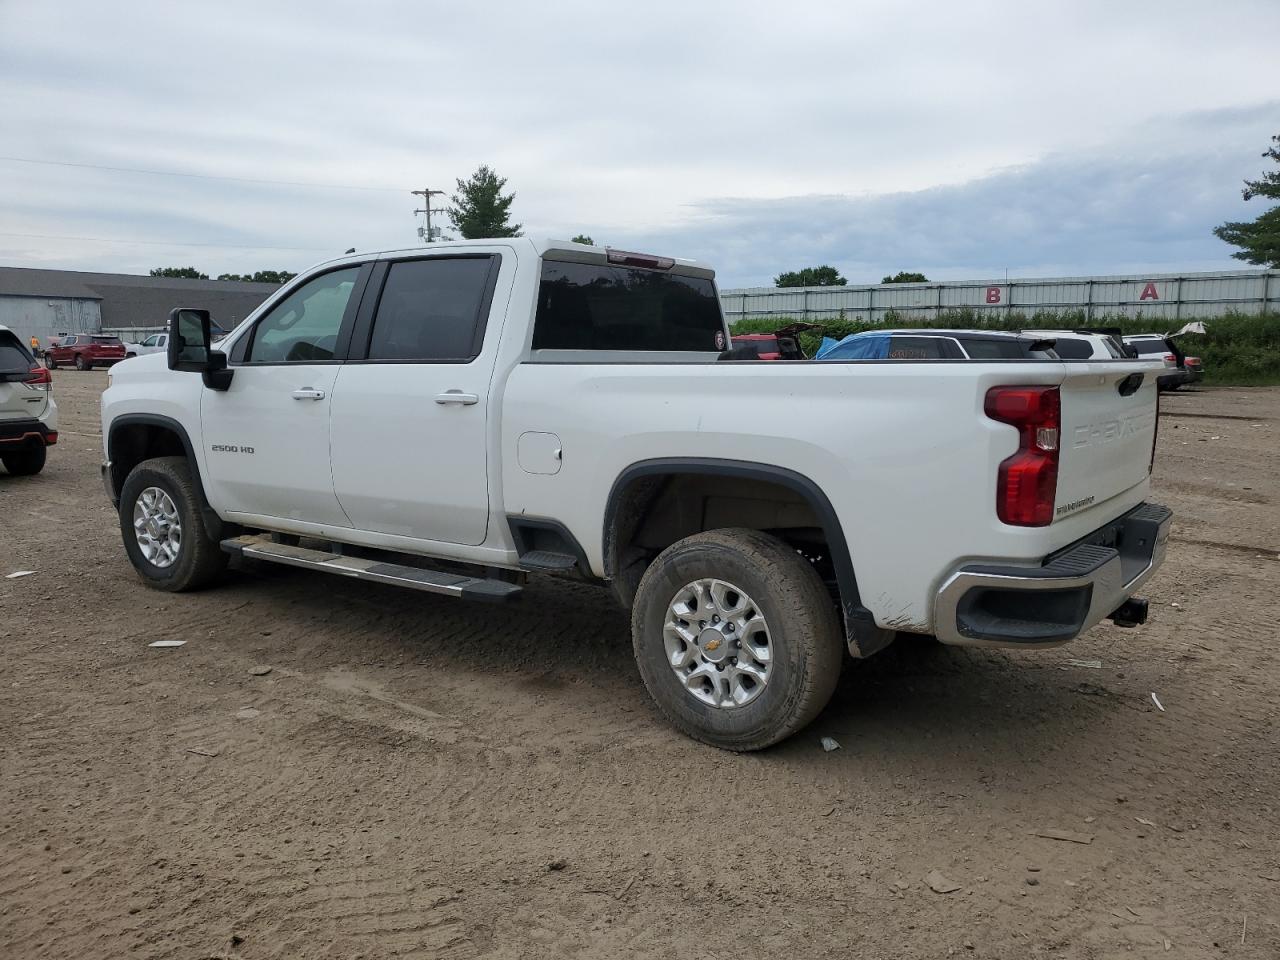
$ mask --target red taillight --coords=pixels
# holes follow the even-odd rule
[[[1176,354],[1169,353],[1164,355],[1164,362],[1172,362],[1176,363],[1177,359]]]
[[[1058,471],[1060,426],[1060,393],[1057,387],[996,387],[988,391],[985,402],[985,413],[991,419],[1015,426],[1019,431],[1019,450],[999,465],[996,502],[998,518],[1005,524],[1025,526],[1044,526],[1052,523]]]
[[[52,386],[52,378],[49,370],[41,365],[38,364],[31,367],[28,376],[24,378],[24,382],[33,386]]]
[[[45,436],[45,443],[50,446],[55,445],[58,440],[58,433],[55,431],[50,431]]]
[[[1192,356],[1187,356],[1183,359],[1185,363],[1191,365],[1199,365],[1201,362],[1200,358]]]

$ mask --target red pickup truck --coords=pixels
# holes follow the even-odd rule
[[[125,358],[126,352],[125,347],[119,337],[87,334],[77,334],[62,337],[57,345],[52,346],[46,351],[45,360],[49,369],[55,369],[61,364],[74,365],[77,370],[88,370],[95,366],[109,366]]]

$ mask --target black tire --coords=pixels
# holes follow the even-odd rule
[[[52,371],[58,368],[57,360],[50,354],[46,353],[44,360],[46,368]]]
[[[131,470],[122,487],[119,511],[120,528],[125,549],[134,568],[149,586],[171,592],[194,590],[209,585],[225,570],[229,557],[220,548],[218,541],[208,535],[201,515],[199,499],[188,460],[183,457],[161,457],[143,461]],[[174,503],[182,527],[182,535],[177,557],[169,567],[157,566],[147,559],[138,543],[133,526],[133,511],[140,494],[149,487],[156,487],[164,491]]]
[[[692,738],[732,751],[760,750],[781,741],[808,725],[828,703],[837,685],[846,650],[833,599],[811,564],[779,539],[750,529],[727,529],[701,533],[681,540],[664,550],[647,569],[638,588],[632,614],[633,647],[642,679],[663,714],[672,724]],[[704,703],[688,691],[668,662],[663,633],[669,604],[684,586],[702,578],[722,579],[739,588],[750,597],[769,624],[771,662],[769,682],[754,700],[729,710]]]
[[[74,365],[77,370],[83,372],[91,369],[92,365],[85,360],[82,354],[76,354],[74,361]]]
[[[47,453],[46,446],[42,443],[25,445],[22,449],[0,453],[0,460],[11,475],[18,476],[28,476],[38,474],[45,465]]]

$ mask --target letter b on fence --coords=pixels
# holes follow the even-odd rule
[[[1001,301],[1001,288],[997,286],[988,286],[985,292],[985,300],[987,304],[999,304]]]

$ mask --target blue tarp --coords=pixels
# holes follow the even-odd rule
[[[865,332],[850,335],[838,341],[824,337],[821,345],[814,358],[816,360],[841,360],[884,359],[888,357],[890,345],[891,334],[878,332]]]

